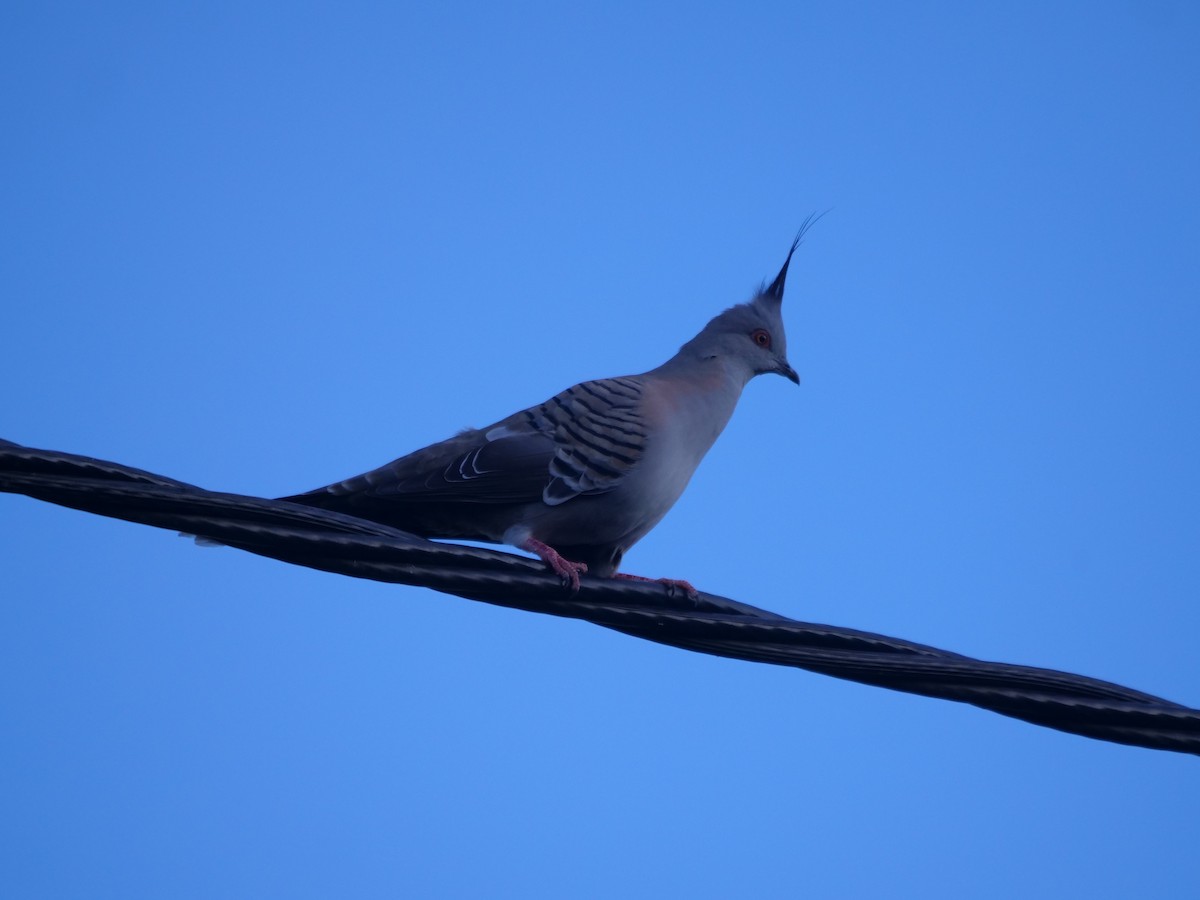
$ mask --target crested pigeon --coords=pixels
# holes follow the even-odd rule
[[[685,581],[641,578],[617,572],[625,552],[655,526],[679,498],[699,464],[730,419],[744,386],[756,375],[775,372],[798,384],[800,379],[788,361],[781,307],[789,261],[814,218],[810,216],[798,233],[777,276],[749,301],[721,312],[664,364],[644,374],[586,381],[485,428],[468,430],[347,480],[281,499],[377,521],[426,538],[454,538],[512,545],[535,554],[575,592],[580,588],[580,574],[659,581],[695,596],[695,589]]]

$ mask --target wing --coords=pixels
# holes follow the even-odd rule
[[[550,436],[524,429],[497,433],[504,423],[487,431],[468,429],[450,439],[434,444],[360,475],[287,499],[302,502],[312,502],[324,497],[384,504],[410,503],[414,504],[458,502],[494,504],[530,502],[539,498],[549,478],[548,470],[554,455],[554,442]]]
[[[477,504],[521,504],[539,501],[555,506],[579,495],[611,491],[642,457],[646,439],[640,411],[641,387],[635,378],[617,378],[580,383],[540,405],[516,414],[485,430],[469,430],[350,479],[285,499],[315,505],[348,509],[408,505],[468,503]]]
[[[549,480],[542,493],[543,502],[553,507],[579,495],[604,493],[615,488],[643,457],[647,438],[642,411],[642,388],[639,379],[625,377],[585,382],[568,389],[540,406],[523,413],[536,430],[553,435],[555,450],[549,465]]]

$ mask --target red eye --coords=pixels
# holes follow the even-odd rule
[[[763,329],[757,329],[751,333],[751,338],[756,345],[767,350],[771,347],[771,338],[768,332]]]

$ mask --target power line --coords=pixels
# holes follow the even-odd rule
[[[256,554],[320,570],[384,582],[414,585],[497,605],[591,622],[635,637],[708,654],[793,667],[876,686],[970,704],[1039,725],[1112,742],[1200,755],[1200,711],[1108,682],[1053,670],[983,661],[920,644],[858,630],[802,622],[706,592],[693,599],[658,584],[585,577],[577,594],[572,594],[537,561],[499,551],[432,542],[374,522],[282,501],[215,492],[115,463],[55,451],[35,450],[0,440],[0,489],[88,512],[202,536]]]

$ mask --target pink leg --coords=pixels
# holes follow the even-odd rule
[[[670,588],[683,590],[690,600],[697,600],[699,596],[698,592],[687,580],[681,580],[665,578],[653,578],[623,573],[615,573],[613,577],[621,579],[644,582],[659,583],[665,585]]]
[[[537,555],[549,568],[570,585],[572,592],[577,592],[580,587],[580,573],[586,573],[588,568],[585,563],[571,561],[564,558],[550,546],[533,538],[529,538],[521,544],[520,548]]]

